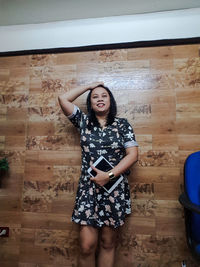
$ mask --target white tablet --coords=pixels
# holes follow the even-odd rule
[[[100,170],[107,172],[113,168],[112,164],[105,158],[102,156],[100,156],[93,164],[93,166]],[[123,179],[124,177],[121,175],[115,178],[116,179],[111,180],[106,184],[102,187],[109,193],[111,193],[116,187]],[[88,173],[93,177],[97,176],[96,175],[96,173],[91,167],[88,169]]]

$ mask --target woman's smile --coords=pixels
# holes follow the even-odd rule
[[[98,103],[97,106],[101,108],[105,106],[105,104],[103,103]]]

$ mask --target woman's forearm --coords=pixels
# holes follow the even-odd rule
[[[60,101],[67,101],[72,102],[77,98],[91,88],[89,87],[83,86],[80,86],[76,87],[76,88],[66,92],[58,97]]]
[[[90,84],[87,86],[79,86],[69,91],[68,91],[60,96],[59,95],[59,99],[66,100],[70,102],[73,102],[77,98],[84,93],[89,90],[91,90],[95,88],[99,85],[104,84],[99,82],[97,83],[98,82]]]
[[[129,148],[129,153],[127,153],[127,154],[115,167],[111,170],[115,176],[119,176],[119,175],[124,173],[126,171],[136,162],[137,162],[138,158],[138,148],[136,147],[131,147],[133,148]]]

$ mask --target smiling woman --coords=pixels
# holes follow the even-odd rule
[[[70,91],[59,97],[59,102],[64,113],[69,119],[79,130],[81,135],[82,161],[81,175],[77,192],[74,210],[72,216],[72,221],[80,225],[80,246],[81,248],[79,262],[79,267],[87,266],[96,267],[95,258],[95,254],[98,243],[100,241],[98,260],[97,261],[98,267],[112,267],[114,264],[114,259],[118,228],[124,224],[126,216],[131,213],[130,191],[127,177],[125,174],[130,167],[137,161],[137,144],[133,130],[131,126],[126,119],[116,117],[117,109],[115,100],[110,90],[101,83],[96,83],[85,88],[80,87]],[[87,99],[88,116],[84,113],[76,106],[72,103],[76,98],[90,89]],[[102,155],[110,162],[113,167],[110,171],[103,171],[94,167],[93,164]],[[122,174],[124,176],[123,180],[117,185],[113,191],[109,193],[104,190],[104,185]],[[91,177],[87,170],[91,167],[96,173],[96,177]],[[100,240],[99,239],[99,231],[100,233]]]

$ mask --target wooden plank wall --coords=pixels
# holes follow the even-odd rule
[[[78,254],[78,227],[70,222],[71,215],[80,171],[80,160],[79,135],[62,113],[58,105],[57,96],[77,85],[90,83],[96,81],[104,81],[112,90],[117,100],[119,116],[126,117],[134,127],[137,139],[140,145],[138,162],[132,170],[130,179],[133,212],[121,230],[117,251],[115,267],[176,267],[180,266],[183,259],[187,260],[190,267],[198,266],[193,260],[186,246],[183,211],[177,200],[183,183],[183,164],[186,157],[191,153],[200,149],[200,61],[199,57],[200,45],[186,45],[145,48],[139,48],[55,54],[8,57],[0,57],[0,157],[7,156],[11,165],[9,175],[3,179],[3,184],[0,190],[0,226],[10,226],[10,238],[0,238],[0,267],[75,267]],[[76,102],[85,110],[85,95]]]

